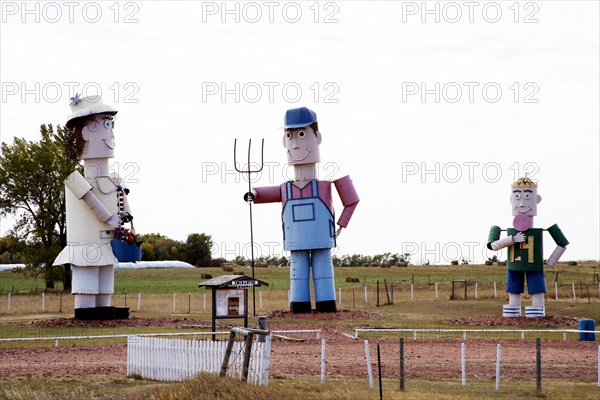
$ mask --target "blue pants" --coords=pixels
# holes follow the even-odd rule
[[[514,294],[520,294],[524,292],[524,285],[525,277],[527,280],[528,294],[546,293],[546,286],[543,271],[521,271],[507,270],[507,275],[506,284],[507,282],[506,292]]]
[[[311,250],[297,250],[291,251],[290,286],[290,302],[311,302],[310,289],[310,267],[312,266],[315,297],[315,302],[328,301],[335,301],[335,292],[333,264],[330,249],[315,249]]]

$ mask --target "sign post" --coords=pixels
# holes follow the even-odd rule
[[[259,280],[237,275],[223,275],[198,284],[199,287],[210,287],[212,290],[212,339],[216,341],[216,319],[223,319],[244,318],[244,327],[248,328],[248,289],[259,286],[268,286],[268,283]]]

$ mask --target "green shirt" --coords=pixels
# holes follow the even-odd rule
[[[524,271],[543,271],[543,229],[539,228],[532,228],[522,232],[525,236],[525,242],[515,243],[507,248],[508,252],[507,259],[507,265],[509,270]],[[519,232],[513,228],[508,228],[507,232],[509,236],[515,235]]]
[[[515,243],[508,247],[507,266],[509,270],[524,271],[543,271],[543,233],[544,229],[538,228],[533,228],[522,232],[525,236],[525,242]],[[547,229],[553,239],[558,246],[566,247],[569,243],[558,226],[555,224]],[[501,229],[497,226],[493,226],[490,230],[488,238],[488,247],[493,242],[500,239]],[[515,235],[518,231],[513,228],[508,228],[507,232],[509,236]]]

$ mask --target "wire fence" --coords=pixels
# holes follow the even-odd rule
[[[338,288],[336,292],[338,307],[359,309],[366,307],[391,305],[405,302],[428,301],[491,300],[505,301],[506,297],[504,282],[481,283],[467,280],[416,285],[412,283],[382,280],[373,285],[358,285],[354,287]],[[146,312],[180,314],[209,314],[211,305],[211,293],[202,291],[161,294],[137,292],[131,293],[123,291],[112,295],[112,304],[116,306],[129,307],[131,312]],[[73,313],[74,302],[73,295],[62,292],[16,293],[6,293],[0,296],[0,314]],[[600,303],[600,284],[571,283],[549,283],[546,301],[553,302]],[[286,309],[288,305],[289,291],[257,290],[255,295],[256,309],[260,311]]]

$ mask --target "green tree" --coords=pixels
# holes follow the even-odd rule
[[[411,255],[410,253],[405,253],[401,255],[400,254],[398,261],[402,262],[406,262],[404,263],[408,264],[410,263]]]
[[[28,243],[23,255],[23,260],[27,267],[27,271],[35,275],[44,274],[47,289],[53,288],[55,280],[62,278],[65,287],[69,287],[70,281],[68,275],[62,267],[53,267],[52,263],[57,255],[66,244],[66,221],[64,187],[63,181],[79,164],[74,148],[74,135],[72,130],[57,126],[55,134],[53,126],[45,124],[40,126],[41,137],[40,141],[29,141],[22,138],[14,138],[12,145],[1,143],[0,170],[0,216],[14,215],[17,221],[10,232]]]
[[[26,243],[18,237],[13,234],[8,234],[0,238],[0,264],[11,264],[22,263],[23,253],[26,247]]]
[[[211,236],[204,234],[193,233],[188,236],[184,248],[187,262],[198,267],[209,267],[211,260],[211,248],[213,244]]]
[[[236,256],[236,257],[234,260],[235,264],[242,266],[244,266],[249,265],[249,261],[247,260],[242,256]]]
[[[148,233],[150,234],[141,235],[142,245],[142,260],[147,261],[155,261],[176,260],[185,261],[184,252],[184,243],[171,239],[166,236],[156,233]]]
[[[288,266],[289,262],[289,259],[287,257],[283,256],[282,256],[278,258],[277,265],[280,266]]]

